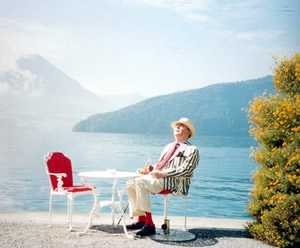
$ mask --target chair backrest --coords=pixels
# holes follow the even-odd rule
[[[49,152],[46,158],[45,159],[45,164],[47,169],[49,173],[64,173],[68,176],[62,178],[63,183],[63,187],[66,187],[73,186],[73,180],[72,169],[71,160],[62,153],[60,152]],[[51,185],[54,191],[57,187],[57,177],[53,175],[49,175]]]

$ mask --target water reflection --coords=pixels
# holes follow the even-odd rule
[[[68,155],[72,161],[74,171],[103,170],[110,168],[115,168],[119,170],[133,171],[144,166],[148,158],[152,158],[152,162],[156,162],[164,145],[174,140],[168,135],[145,135],[97,133],[76,133],[59,131],[55,132],[32,130],[0,130],[0,162],[1,168],[0,181],[1,191],[0,195],[1,201],[0,210],[21,210],[48,211],[49,189],[49,183],[45,171],[43,156],[50,151],[61,151]],[[197,137],[190,142],[198,146],[200,153],[200,162],[195,171],[190,190],[189,199],[189,216],[221,217],[226,218],[248,218],[247,211],[248,193],[252,186],[250,182],[251,175],[256,166],[249,157],[250,151],[249,147],[255,145],[252,138],[238,137]],[[92,199],[87,196],[82,196],[75,199],[74,211],[86,212],[90,210]],[[169,209],[169,215],[184,215],[184,199],[172,199]],[[110,193],[112,182],[101,182],[94,179],[93,183],[103,191],[102,199],[110,199]],[[163,215],[163,197],[159,196],[151,197],[153,204],[153,213]],[[53,211],[66,211],[66,199],[59,198],[54,200]],[[74,183],[81,184],[80,179],[74,175]],[[124,186],[126,181],[118,187]],[[109,209],[103,210],[110,213]]]

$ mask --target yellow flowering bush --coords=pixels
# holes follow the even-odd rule
[[[248,223],[247,228],[251,235],[258,239],[279,247],[300,247],[300,52],[289,58],[285,56],[280,60],[276,58],[276,65],[274,69],[274,86],[279,94],[266,96],[266,93],[259,97],[255,98],[250,102],[250,106],[247,110],[249,117],[250,129],[249,133],[254,136],[258,143],[258,147],[252,149],[251,155],[259,166],[252,179],[254,182],[254,188],[250,194],[251,200],[248,206],[249,214],[253,217],[254,221]]]
[[[274,56],[275,62],[276,60],[277,66],[274,70],[275,74],[273,79],[275,88],[279,92],[292,95],[299,93],[300,87],[299,83],[300,79],[300,53],[296,53],[293,57],[294,58],[289,59],[286,55],[280,60],[278,60],[278,58]]]

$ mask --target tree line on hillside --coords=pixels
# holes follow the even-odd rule
[[[170,127],[171,122],[182,117],[186,117],[192,120],[195,126],[198,135],[229,136],[248,136],[248,121],[247,114],[241,110],[243,107],[247,107],[250,100],[254,97],[262,94],[263,92],[274,93],[274,88],[271,75],[263,78],[233,83],[222,83],[209,86],[202,88],[154,97],[125,108],[112,112],[97,114],[75,124],[72,130],[78,132],[101,132],[124,133],[154,133],[158,134],[171,132]]]

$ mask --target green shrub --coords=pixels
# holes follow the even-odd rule
[[[300,134],[300,59],[300,53],[296,53],[290,58],[285,57],[277,62],[274,71],[275,72],[273,81],[278,94],[266,96],[266,94],[256,98],[250,103],[250,108],[246,110],[249,116],[250,129],[249,133],[254,136],[258,143],[258,147],[252,149],[253,151],[251,155],[257,163],[259,168],[253,176],[254,188],[250,194],[251,200],[248,206],[249,215],[255,219],[246,226],[251,235],[255,238],[280,247],[293,247],[300,246]]]

